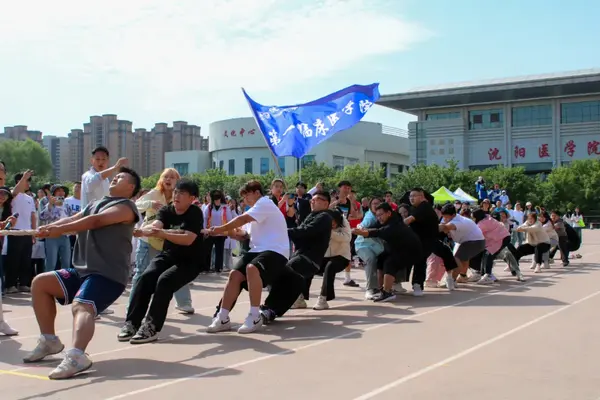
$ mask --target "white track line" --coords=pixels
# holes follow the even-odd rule
[[[487,340],[456,354],[413,373],[405,376],[390,383],[353,399],[354,400],[366,400],[371,399],[379,395],[405,383],[437,369],[459,359],[501,340],[511,335],[521,331],[531,326],[569,309],[577,305],[593,298],[600,294],[600,290],[589,295],[579,299],[569,304],[547,313],[530,321]]]
[[[272,354],[254,358],[222,367],[213,369],[200,374],[196,374],[140,389],[123,393],[103,400],[117,400],[175,385],[194,379],[213,375],[229,369],[233,369],[256,363],[280,356],[295,353],[307,349],[325,344],[340,339],[382,328],[403,321],[409,320],[438,312],[447,309],[470,303],[496,295],[508,292],[542,281],[561,275],[568,274],[569,270],[568,270],[539,279],[533,279],[523,284],[502,290],[498,290],[490,293],[467,300],[440,307],[421,313],[411,315],[411,316],[394,319],[384,323],[372,326],[361,331],[359,330],[351,332],[331,338],[325,339],[302,346]],[[596,294],[600,294],[599,290]]]

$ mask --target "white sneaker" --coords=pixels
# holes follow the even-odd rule
[[[49,373],[48,377],[54,380],[70,378],[90,368],[93,364],[90,358],[85,354],[78,354],[71,350],[65,354],[65,358],[63,360],[54,370]]]
[[[376,297],[378,296],[379,290],[377,289],[368,289],[365,293],[365,299],[368,300],[372,300]]]
[[[329,308],[328,302],[327,302],[325,297],[321,296],[319,296],[315,305],[313,306],[313,310],[325,310]]]
[[[525,282],[525,280],[526,280],[524,276],[521,272],[517,272],[516,279],[517,281],[521,282]]]
[[[211,323],[207,328],[206,331],[208,333],[215,333],[227,331],[231,330],[231,323],[229,317],[226,321],[222,321],[218,316],[214,318],[213,319]]]
[[[413,284],[413,296],[418,297],[420,297],[424,295],[424,294],[423,290],[419,284]]]
[[[2,334],[8,336],[13,336],[18,335],[18,331],[14,329],[5,321],[0,321],[0,334]]]
[[[303,295],[300,295],[296,301],[294,303],[291,308],[292,309],[305,309],[307,308],[307,304],[304,298],[303,299]]]
[[[541,269],[540,265],[537,265],[534,270],[534,273],[540,273],[542,272]]]
[[[531,270],[535,270],[537,266],[536,262],[534,261],[536,260],[532,261],[532,263],[530,267]]]
[[[392,289],[392,293],[397,294],[403,294],[407,292],[407,291],[402,285],[402,283],[398,283],[394,284]]]
[[[260,315],[255,318],[252,314],[248,314],[243,324],[239,328],[237,332],[240,334],[247,334],[252,333],[258,330],[258,329],[262,327],[262,319]]]
[[[177,310],[184,314],[194,314],[195,310],[191,305],[186,305],[188,306],[177,306],[175,307],[176,309]]]
[[[468,283],[469,281],[468,277],[461,275],[459,275],[456,279],[455,283]]]
[[[26,363],[30,363],[39,361],[43,359],[48,356],[58,354],[64,350],[64,346],[59,338],[53,339],[47,339],[45,336],[41,335],[34,350],[24,357],[23,360]]]
[[[472,270],[470,268],[467,281],[470,282],[476,282],[480,281],[482,277],[480,273]]]
[[[450,274],[446,274],[445,279],[446,288],[450,291],[452,291],[456,289],[456,284],[454,280]]]
[[[477,284],[482,285],[489,285],[494,283],[493,279],[491,278],[489,274],[485,274],[483,277],[481,277]]]

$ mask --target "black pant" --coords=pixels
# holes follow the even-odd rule
[[[441,258],[444,264],[446,271],[451,271],[458,268],[456,261],[452,252],[451,248],[445,244],[441,240],[437,240],[433,242],[432,253]]]
[[[333,257],[324,259],[322,264],[323,268],[323,278],[320,295],[326,298],[327,302],[328,301],[335,299],[335,291],[334,287],[335,279],[336,274],[342,272],[348,266],[349,260],[342,256],[335,256]]]
[[[273,284],[267,297],[264,302],[264,307],[274,312],[276,316],[281,317],[289,310],[302,292],[305,286],[305,278],[296,272],[287,264],[279,274],[277,279]],[[217,306],[213,317],[216,317],[220,309],[222,299]],[[242,288],[247,290],[247,283],[244,281],[241,286],[240,293]],[[231,308],[232,310],[236,303],[235,301]]]
[[[32,258],[31,260],[31,264],[32,272],[33,276],[36,276],[40,274],[45,272],[45,259],[41,258]]]
[[[566,236],[559,236],[558,245],[551,249],[549,255],[549,259],[553,259],[558,249],[560,249],[562,263],[566,265],[569,264],[569,252],[570,254],[568,243],[568,237]]]
[[[32,246],[33,244],[31,236],[9,236],[4,240],[8,240],[7,245],[7,253],[4,266],[6,278],[6,288],[21,286],[30,286],[33,276],[31,262]]]
[[[430,239],[421,241],[422,247],[422,252],[418,256],[413,258],[415,260],[414,265],[414,271],[412,279],[412,285],[418,284],[423,290],[425,279],[426,279],[427,261],[433,250],[435,242],[439,240],[435,239],[433,240]],[[406,276],[407,282],[410,278],[411,270],[412,270],[411,266],[406,269]]]
[[[407,275],[409,274],[405,271],[410,271],[411,267],[414,265],[416,260],[420,260],[421,258],[420,254],[412,255],[401,254],[399,253],[384,252],[378,256],[377,263],[377,269],[381,271],[386,275],[390,275],[397,277],[402,270]]]
[[[226,237],[224,236],[210,236],[206,238],[205,237],[204,242],[205,262],[206,268],[210,268],[211,262],[212,250],[214,246],[215,253],[215,271],[218,272],[222,271],[223,267],[224,255],[224,248]]]
[[[307,257],[302,255],[294,255],[288,262],[286,265],[290,267],[294,271],[300,275],[304,278],[304,284],[301,295],[302,294],[305,300],[309,300],[310,289],[312,282],[314,276],[319,270],[318,266],[311,260]]]
[[[472,258],[469,262],[469,266],[470,268],[479,272],[482,274],[492,274],[493,265],[494,261],[502,251],[505,247],[509,250],[516,259],[518,255],[516,248],[512,245],[511,240],[511,236],[508,236],[503,239],[501,246],[498,251],[491,255],[487,250],[479,254]]]
[[[518,262],[523,256],[534,254],[536,264],[543,264],[543,254],[550,250],[550,243],[540,243],[535,246],[531,246],[533,245],[526,243],[516,248],[517,254],[516,258]]]
[[[147,311],[147,321],[153,323],[157,331],[161,331],[164,325],[170,303],[174,293],[182,287],[195,279],[199,272],[198,263],[190,262],[183,264],[176,264],[177,260],[167,254],[161,253],[150,262],[150,264],[140,277],[131,294],[131,300],[126,319],[136,327],[140,326]]]

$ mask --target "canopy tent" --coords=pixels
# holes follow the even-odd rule
[[[476,203],[479,201],[478,200],[464,191],[463,189],[459,187],[455,192],[454,190],[454,194],[460,197],[462,202]]]
[[[442,203],[453,202],[457,200],[461,200],[458,196],[448,189],[443,186],[436,191],[431,195],[435,198],[434,199],[435,203]]]

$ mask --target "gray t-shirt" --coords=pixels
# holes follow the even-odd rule
[[[128,199],[119,197],[105,197],[87,205],[83,211],[83,216],[95,215],[111,207],[123,204],[131,208],[135,216],[135,221],[129,224],[118,224],[110,225],[97,229],[81,232],[77,236],[77,240],[74,248],[73,259],[73,265],[82,278],[88,275],[97,274],[122,284],[127,285],[130,274],[130,263],[131,259],[133,230],[139,218],[135,204]]]

